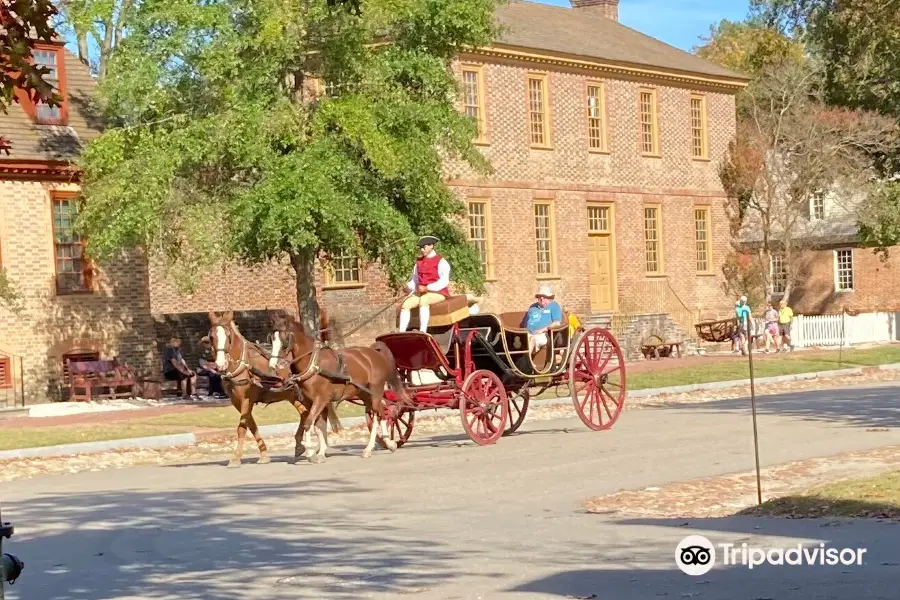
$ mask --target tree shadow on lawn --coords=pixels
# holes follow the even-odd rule
[[[757,413],[761,415],[793,416],[812,421],[837,422],[870,428],[887,427],[900,427],[900,404],[897,399],[900,389],[896,384],[891,386],[858,387],[832,390],[815,390],[772,395],[756,396]],[[750,396],[743,398],[713,401],[691,404],[670,403],[663,406],[668,409],[709,413],[738,412],[750,414],[751,409]]]
[[[506,589],[530,599],[538,595],[605,600],[646,600],[656,598],[709,598],[717,600],[812,600],[894,599],[897,579],[900,575],[897,558],[900,553],[900,529],[873,521],[854,522],[851,526],[836,526],[824,520],[795,520],[734,516],[718,519],[632,519],[611,521],[620,547],[616,552],[599,547],[591,562],[584,557],[571,560],[578,567],[566,568]],[[762,565],[749,569],[746,564],[723,564],[723,552],[718,544],[734,544],[739,550],[744,542],[748,547],[789,549],[801,543],[812,551],[822,543],[828,548],[866,548],[861,565]],[[716,546],[716,563],[712,570],[700,576],[689,576],[679,570],[675,562],[676,547],[687,535],[704,535]],[[632,552],[623,554],[622,547],[630,547]]]
[[[377,512],[363,502],[373,500],[372,491],[342,479],[320,479],[313,482],[238,485],[164,491],[136,491],[41,495],[25,504],[5,507],[4,517],[16,524],[16,535],[3,549],[21,557],[27,566],[11,597],[32,600],[101,600],[106,599],[176,597],[183,600],[247,597],[262,598],[358,598],[371,593],[405,593],[446,582],[461,574],[458,555],[434,539],[416,538],[391,526],[392,520],[402,519],[402,512],[371,518]],[[312,498],[323,507],[322,497],[334,498],[334,502],[319,512],[309,512],[303,504]],[[466,549],[467,559],[478,558],[478,549]]]

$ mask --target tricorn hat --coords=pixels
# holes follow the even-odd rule
[[[419,238],[417,243],[418,247],[422,247],[426,245],[434,245],[440,240],[434,236],[423,236]]]

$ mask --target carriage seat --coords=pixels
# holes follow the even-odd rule
[[[444,300],[430,306],[430,311],[429,328],[449,326],[461,321],[469,316],[469,299],[465,293],[451,296]],[[413,310],[410,321],[410,328],[418,328],[418,310]],[[399,319],[400,309],[398,309],[396,316],[399,325]]]
[[[513,333],[518,333],[527,334],[528,330],[526,326],[527,316],[527,311],[510,312],[502,313],[498,315],[504,330]],[[559,332],[569,328],[569,313],[563,309],[563,323],[556,327],[550,330],[554,332]]]

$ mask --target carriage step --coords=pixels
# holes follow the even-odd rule
[[[612,324],[612,314],[592,314],[584,318],[584,325],[587,327],[599,327],[605,329],[610,329]]]

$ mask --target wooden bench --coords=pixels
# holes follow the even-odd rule
[[[660,359],[664,357],[671,357],[674,350],[676,358],[681,358],[681,348],[682,342],[679,340],[665,340],[657,335],[653,334],[644,338],[641,343],[641,351],[645,359]]]
[[[136,381],[132,370],[115,359],[109,360],[81,361],[69,359],[67,363],[70,393],[69,400],[74,401],[92,401],[95,396],[110,400],[128,398],[134,398]]]

